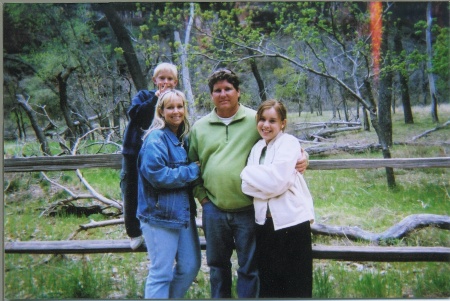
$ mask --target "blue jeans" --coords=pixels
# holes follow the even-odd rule
[[[259,291],[259,280],[258,276],[255,252],[256,247],[255,234],[255,221],[253,206],[249,210],[238,212],[226,212],[219,209],[211,202],[207,202],[203,206],[202,218],[203,222],[203,227],[207,244],[206,249],[207,259],[207,263],[210,269],[211,298],[231,298],[232,276],[232,270],[231,257],[235,247],[238,259],[238,266],[237,292],[238,298],[257,298]]]
[[[140,227],[140,223],[136,216],[138,203],[138,183],[137,156],[131,155],[123,155],[122,164],[122,169],[120,175],[120,185],[122,196],[124,209],[123,210],[125,227],[127,235],[132,238],[141,236],[142,234]]]
[[[165,298],[183,298],[197,275],[201,264],[201,255],[200,244],[194,216],[192,216],[189,227],[180,229],[172,229],[155,226],[149,224],[141,221],[141,226],[148,252],[150,263],[149,272],[145,287],[145,298]]]

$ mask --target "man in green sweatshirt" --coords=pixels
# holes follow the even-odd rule
[[[258,298],[259,284],[255,253],[255,220],[253,200],[242,192],[240,174],[246,165],[247,158],[253,145],[261,138],[256,128],[255,111],[239,103],[240,92],[238,76],[234,72],[227,69],[221,69],[214,72],[208,79],[208,84],[215,107],[212,112],[197,121],[192,128],[189,140],[189,158],[192,162],[199,161],[201,165],[201,180],[194,188],[194,195],[202,205],[202,222],[207,244],[206,248],[207,262],[210,272],[211,298],[230,298],[232,285],[231,258],[234,249],[236,249],[238,261],[237,298]],[[301,159],[296,168],[300,171],[305,171],[307,164],[307,159]]]

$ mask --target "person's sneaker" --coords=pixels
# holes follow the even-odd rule
[[[142,244],[144,240],[142,236],[138,236],[140,237],[136,237],[130,238],[130,245],[131,249],[135,250]]]

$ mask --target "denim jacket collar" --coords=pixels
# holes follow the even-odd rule
[[[166,126],[163,130],[164,132],[172,143],[176,146],[182,145],[183,144],[179,139],[172,131],[169,127]]]

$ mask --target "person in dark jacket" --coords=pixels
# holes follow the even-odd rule
[[[147,130],[152,122],[155,112],[155,107],[158,100],[158,96],[162,93],[177,86],[178,82],[178,74],[176,66],[170,63],[161,63],[154,69],[153,81],[157,89],[153,90],[140,90],[132,99],[132,103],[128,111],[128,115],[130,120],[125,130],[122,152],[123,157],[122,162],[122,168],[120,178],[120,184],[124,208],[124,219],[126,232],[130,239],[130,247],[135,250],[142,244],[143,240],[139,221],[136,216],[138,187],[137,189],[137,167],[136,163],[139,152],[142,145],[142,138],[145,130]]]
[[[191,183],[200,176],[199,162],[189,162],[187,156],[188,142],[186,138],[190,128],[187,116],[187,106],[186,99],[183,93],[177,90],[168,90],[159,97],[154,118],[152,124],[145,134],[143,144],[138,157],[138,204],[137,213],[145,239],[150,262],[149,272],[145,287],[145,298],[183,298],[196,276],[201,264],[201,256],[200,243],[195,220],[196,212],[196,205],[192,191]]]

